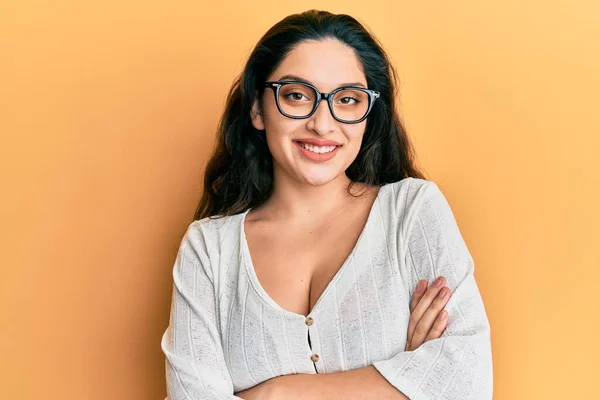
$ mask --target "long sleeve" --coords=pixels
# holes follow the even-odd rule
[[[425,279],[430,283],[439,275],[446,277],[446,285],[453,293],[445,308],[449,312],[447,328],[440,338],[428,341],[413,351],[400,352],[389,359],[373,363],[374,367],[395,387],[412,400],[438,399],[443,400],[483,400],[492,399],[493,389],[493,373],[489,322],[474,275],[474,262],[461,235],[450,206],[436,184],[430,181],[413,180],[408,191],[406,204],[419,204],[405,211],[399,230],[399,254],[404,256],[404,274],[410,282],[409,289],[411,298],[419,279]]]
[[[162,337],[161,347],[166,357],[167,400],[232,400],[241,398],[234,395],[233,385],[224,358],[217,322],[215,289],[213,284],[211,267],[207,251],[207,243],[199,222],[194,222],[188,228],[179,248],[173,271],[173,289],[169,325]]]

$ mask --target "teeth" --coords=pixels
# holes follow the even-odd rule
[[[298,142],[300,146],[310,151],[318,154],[323,153],[327,153],[333,151],[338,146],[316,146],[309,144],[301,142]]]

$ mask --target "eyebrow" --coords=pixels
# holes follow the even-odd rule
[[[294,75],[289,74],[283,76],[279,78],[279,81],[286,80],[294,80],[310,84],[314,86],[316,86],[315,84],[308,80],[304,78]],[[339,85],[338,87],[349,86],[356,86],[366,88],[366,87],[363,83],[359,82],[347,82]]]

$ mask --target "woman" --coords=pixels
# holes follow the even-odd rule
[[[272,27],[257,44],[240,76],[231,89],[219,128],[216,149],[207,167],[203,195],[195,219],[184,236],[173,271],[174,285],[170,324],[161,341],[166,358],[168,397],[173,400],[210,399],[431,399],[490,399],[492,395],[492,367],[489,323],[473,273],[474,266],[447,201],[436,184],[425,179],[413,163],[411,146],[395,108],[395,73],[381,47],[359,22],[348,16],[312,10],[289,16]]]

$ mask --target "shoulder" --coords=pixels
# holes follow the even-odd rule
[[[388,187],[388,195],[395,214],[399,216],[419,208],[427,197],[434,196],[441,192],[437,184],[430,180],[409,177],[396,182],[391,183],[384,185]]]
[[[203,253],[208,256],[218,255],[230,247],[235,247],[239,239],[239,226],[243,213],[230,216],[208,217],[199,220],[195,220],[189,224],[184,235],[182,245],[186,245],[190,247],[197,253]]]
[[[233,224],[238,220],[243,217],[243,213],[233,215],[227,216],[214,216],[202,218],[202,219],[193,221],[190,225],[190,229],[191,228],[213,233],[221,233],[225,231]]]
[[[387,205],[388,211],[401,237],[406,237],[411,230],[417,220],[429,220],[434,216],[441,214],[446,214],[450,210],[449,205],[439,187],[438,184],[430,180],[409,177],[386,185],[389,186],[387,196]]]
[[[211,280],[219,278],[218,268],[223,257],[227,257],[238,248],[239,242],[239,223],[244,213],[230,216],[206,218],[195,220],[188,225],[180,245],[179,252],[179,256],[196,264],[201,267],[204,272]]]
[[[456,241],[462,242],[459,226],[452,207],[437,183],[428,180],[413,178],[408,178],[393,184],[392,195],[396,196],[392,203],[395,211],[395,222],[400,241],[406,243],[410,237],[419,237],[424,240],[431,241],[442,240],[446,242]]]

